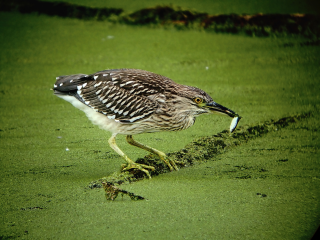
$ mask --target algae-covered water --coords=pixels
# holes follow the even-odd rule
[[[39,239],[310,239],[320,222],[319,115],[319,97],[320,53],[318,45],[310,46],[301,45],[306,39],[295,37],[284,37],[254,38],[240,35],[218,34],[195,30],[179,31],[173,28],[159,28],[135,27],[109,23],[13,13],[0,13],[0,142],[1,212],[0,239]],[[68,103],[54,96],[51,90],[56,76],[78,73],[93,73],[100,70],[113,68],[135,68],[147,70],[169,77],[179,83],[196,86],[208,92],[215,101],[234,110],[242,116],[240,127],[248,124],[257,125],[266,121],[301,113],[312,112],[310,116],[277,130],[231,148],[226,152],[208,159],[205,163],[131,184],[120,187],[145,197],[148,201],[131,201],[129,197],[118,197],[114,202],[106,201],[103,189],[88,189],[90,182],[118,171],[123,160],[106,144],[110,134],[91,124],[84,114]],[[194,127],[181,132],[147,134],[136,136],[137,140],[166,152],[178,151],[195,138],[214,135],[228,128],[231,119],[219,116],[208,115],[199,117]],[[147,154],[126,144],[124,137],[118,136],[118,146],[134,160]]]

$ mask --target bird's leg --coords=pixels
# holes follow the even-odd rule
[[[144,168],[151,169],[153,172],[155,169],[154,167],[142,164],[139,164],[134,162],[124,153],[122,151],[117,145],[115,139],[115,138],[117,134],[113,134],[109,140],[108,141],[109,144],[112,149],[118,153],[121,157],[125,159],[128,164],[127,166],[122,169],[122,171],[126,171],[134,168],[142,171],[147,174],[147,175],[150,179],[151,177],[148,170],[147,170]]]
[[[166,154],[156,149],[150,147],[146,145],[142,144],[138,142],[133,139],[132,135],[127,135],[126,138],[127,142],[131,145],[135,146],[150,152],[159,156],[161,160],[162,160],[167,164],[171,171],[175,170],[174,169],[178,171],[179,170],[174,161],[168,158]]]

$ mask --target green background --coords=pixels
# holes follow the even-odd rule
[[[319,46],[300,46],[306,39],[292,36],[284,37],[256,38],[238,35],[209,33],[204,31],[152,28],[45,16],[33,14],[28,15],[0,12],[0,180],[1,189],[0,232],[3,239],[186,239],[310,239],[319,224],[319,189],[320,185],[319,162],[319,93],[320,57]],[[103,189],[87,189],[89,182],[119,171],[122,159],[106,144],[110,134],[91,124],[84,114],[68,103],[54,96],[51,90],[56,76],[80,73],[90,74],[100,70],[113,68],[136,68],[151,71],[168,77],[179,83],[199,87],[211,95],[215,101],[239,113],[243,118],[239,125],[258,124],[268,120],[310,111],[314,114],[308,119],[234,148],[224,154],[214,157],[206,163],[121,187],[127,190],[146,197],[148,201],[132,201],[126,196],[113,202],[106,201]],[[315,13],[316,9],[311,1],[268,1],[268,4],[255,1],[183,1],[175,1],[175,5],[211,13],[281,13],[302,12]],[[199,117],[193,127],[185,131],[139,135],[135,139],[165,152],[177,151],[197,137],[212,135],[229,128],[231,119],[219,116],[208,115]],[[131,1],[114,2],[92,1],[89,6],[108,7],[120,7],[130,11],[167,2],[141,1],[134,5]],[[144,151],[127,145],[123,136],[119,136],[117,142],[120,148],[134,160],[145,155]],[[86,1],[68,1],[84,5]]]

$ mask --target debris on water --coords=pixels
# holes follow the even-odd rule
[[[119,188],[113,185],[112,183],[108,182],[102,182],[103,187],[104,187],[106,199],[114,201],[117,197],[120,192],[122,196],[126,194],[127,195],[132,199],[130,200],[145,200],[145,198],[141,196],[135,194]]]
[[[255,194],[261,197],[267,197],[267,195],[265,194],[259,193]]]

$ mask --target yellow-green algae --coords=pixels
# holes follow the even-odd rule
[[[202,239],[309,239],[319,224],[319,104],[319,46],[300,46],[305,39],[279,38],[254,38],[232,35],[212,34],[196,31],[183,31],[122,26],[92,21],[83,21],[13,13],[0,13],[0,64],[0,157],[1,217],[0,232],[2,238],[41,239]],[[310,117],[232,148],[210,161],[174,172],[157,176],[152,179],[120,186],[125,190],[145,197],[150,201],[135,201],[125,198],[110,202],[105,201],[103,189],[87,189],[88,182],[111,174],[119,169],[123,160],[107,146],[107,139],[110,135],[92,125],[80,111],[52,95],[51,88],[56,76],[81,72],[90,73],[107,68],[127,67],[145,69],[167,76],[180,83],[196,86],[207,91],[217,102],[233,109],[242,116],[240,127],[246,125],[256,126],[266,121],[308,112],[312,113]],[[137,140],[167,152],[175,152],[183,148],[194,139],[214,135],[229,127],[230,119],[217,116],[207,115],[198,118],[195,126],[185,131],[174,133],[160,133],[137,136]],[[143,156],[145,152],[129,147],[120,136],[119,145],[133,160]]]

